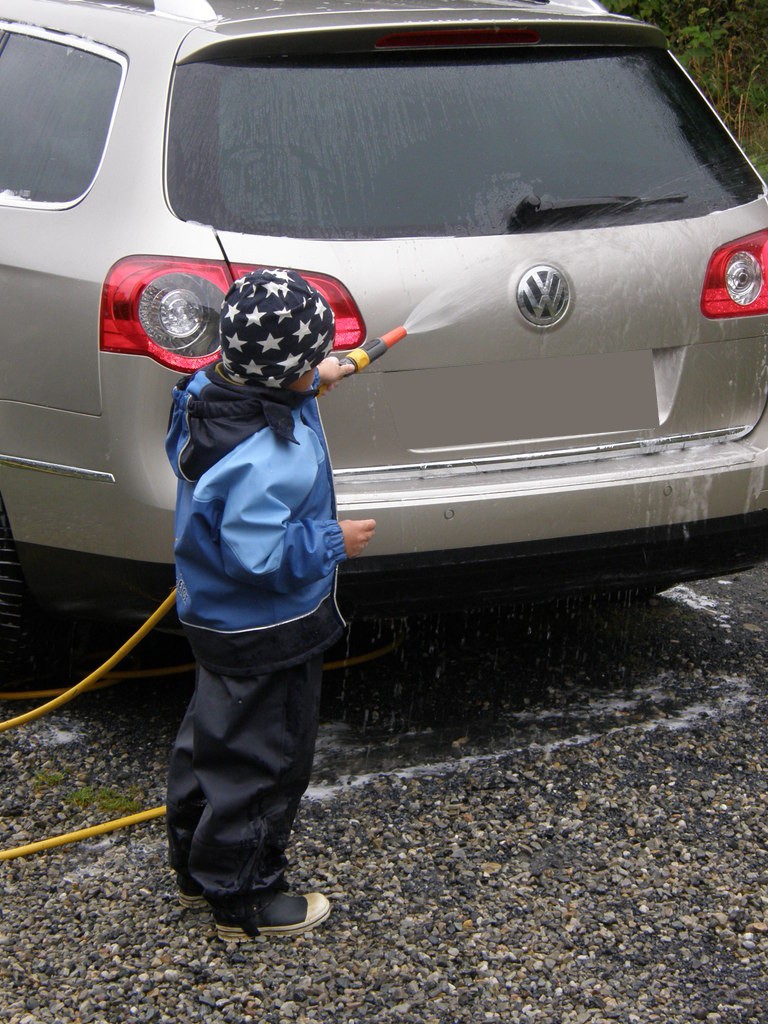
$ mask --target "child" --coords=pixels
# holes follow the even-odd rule
[[[310,779],[317,728],[323,652],[341,636],[344,624],[334,600],[337,563],[362,552],[376,528],[374,520],[337,521],[330,462],[315,399],[319,382],[332,386],[352,371],[327,354],[334,338],[334,315],[318,292],[296,272],[272,269],[249,273],[232,285],[220,317],[221,360],[176,384],[166,449],[179,480],[175,532],[178,613],[198,663],[196,687],[173,748],[168,778],[167,819],[170,864],[176,872],[183,906],[211,906],[220,938],[243,941],[259,934],[297,934],[326,919],[331,907],[323,894],[288,895],[285,851],[300,800]]]

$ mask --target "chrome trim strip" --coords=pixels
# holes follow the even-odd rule
[[[747,425],[696,433],[675,435],[658,438],[644,438],[587,446],[490,456],[473,459],[468,458],[380,467],[362,467],[349,469],[335,470],[333,475],[338,479],[352,479],[356,477],[391,479],[394,474],[424,473],[431,471],[441,471],[445,473],[488,472],[543,466],[643,454],[654,454],[658,452],[739,440],[748,434],[754,427]]]
[[[490,472],[591,460],[607,457],[620,457],[635,454],[653,454],[659,452],[738,440],[747,435],[753,428],[748,425],[692,434],[619,442],[576,448],[502,455],[476,459],[464,459],[382,467],[368,467],[334,470],[334,477],[343,481],[361,477],[391,479],[396,474],[424,473],[435,470],[447,473],[464,473],[468,471]],[[115,483],[115,476],[111,473],[0,454],[0,465],[42,472],[98,482]]]
[[[105,472],[82,468],[50,463],[7,455],[0,454],[0,466],[32,470],[56,475],[112,484],[116,482],[113,474]]]

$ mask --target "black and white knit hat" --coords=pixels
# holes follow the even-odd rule
[[[224,370],[230,378],[240,383],[254,382],[273,387],[285,387],[319,364],[325,357],[332,344],[334,335],[334,314],[319,292],[295,271],[276,269],[261,269],[247,274],[235,282],[225,297],[220,318],[221,357]]]

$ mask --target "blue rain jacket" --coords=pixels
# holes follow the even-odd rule
[[[331,465],[314,394],[234,384],[221,378],[213,366],[179,382],[174,389],[166,451],[178,480],[175,532],[178,613],[197,659],[211,671],[232,675],[260,674],[299,663],[327,649],[342,633],[344,624],[335,602],[336,566],[346,558],[342,533],[337,521]]]

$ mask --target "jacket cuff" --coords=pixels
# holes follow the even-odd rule
[[[345,548],[343,534],[338,522],[334,522],[328,532],[326,537],[330,553],[333,559],[337,562],[347,561],[347,557]]]

